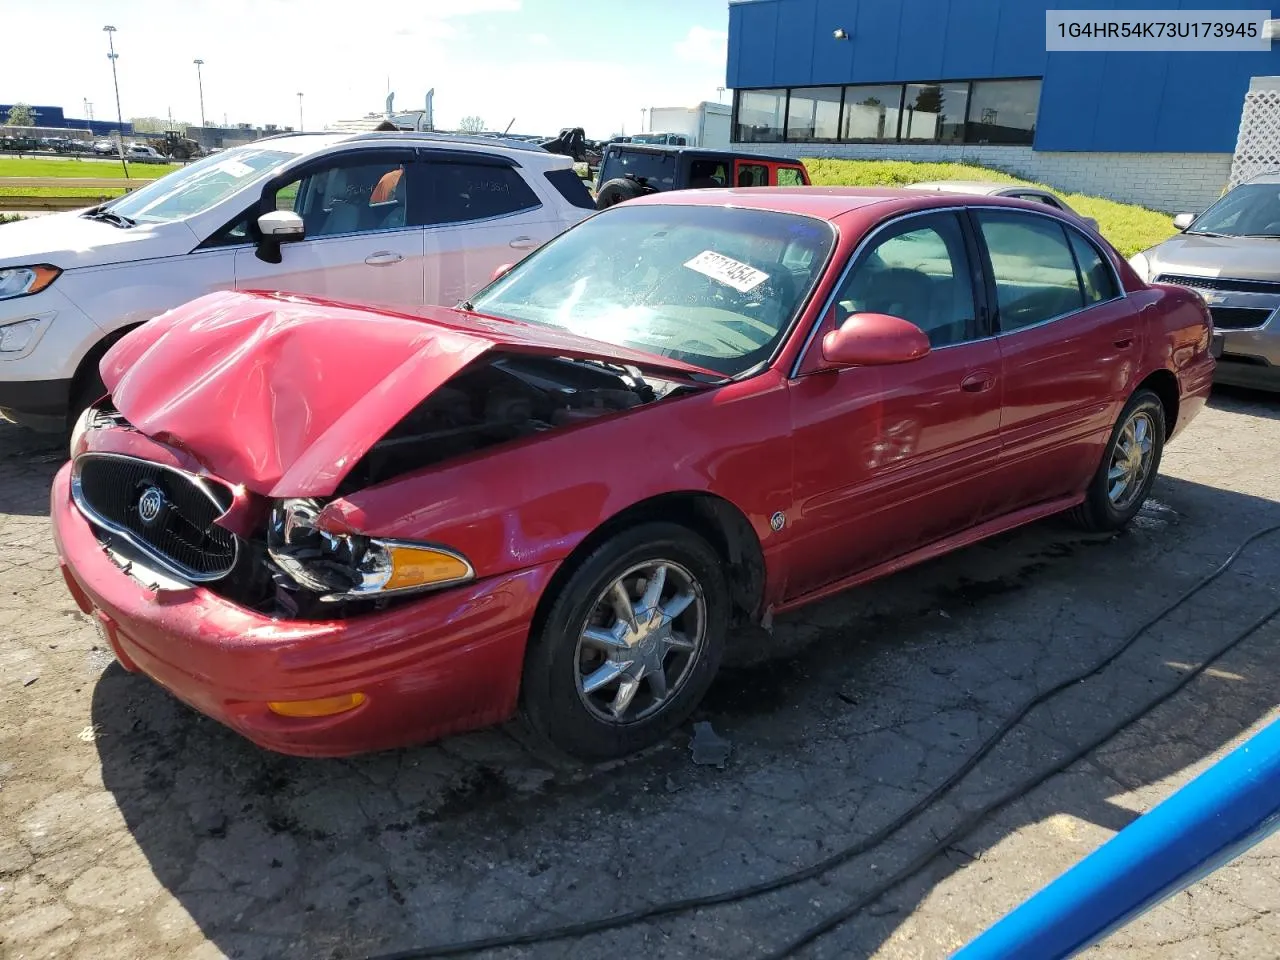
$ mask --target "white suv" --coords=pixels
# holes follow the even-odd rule
[[[275,137],[207,157],[118,199],[85,211],[45,216],[0,227],[0,414],[37,429],[61,430],[103,391],[96,366],[106,348],[127,330],[175,306],[216,289],[265,289],[398,307],[457,303],[487,283],[498,267],[513,262],[593,212],[595,206],[569,160],[531,145],[497,139],[389,132],[361,134],[304,134]]]

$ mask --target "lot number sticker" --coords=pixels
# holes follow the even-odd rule
[[[708,250],[699,254],[683,265],[733,288],[742,293],[749,292],[769,278],[768,274],[718,253]]]

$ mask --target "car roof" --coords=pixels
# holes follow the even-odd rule
[[[506,138],[409,131],[371,131],[355,133],[320,133],[314,134],[284,133],[253,141],[250,145],[269,142],[304,153],[343,144],[385,144],[490,153],[509,156],[520,163],[530,162],[536,165],[541,162],[546,166],[562,166],[573,163],[571,158],[549,152],[536,143]]]
[[[640,152],[658,154],[684,154],[714,158],[728,156],[757,159],[763,162],[798,164],[802,162],[794,157],[764,154],[727,148],[722,149],[673,145],[649,144],[631,142],[610,144],[610,148],[617,148],[632,152]]]
[[[976,180],[969,181],[959,180],[929,181],[909,185],[908,189],[937,191],[942,192],[970,193],[988,195],[996,195],[1007,190],[1043,193],[1042,189],[1014,183]]]
[[[800,186],[789,187],[709,188],[705,189],[661,191],[626,201],[625,207],[640,204],[727,206],[804,215],[827,220],[834,220],[852,211],[876,204],[893,204],[895,213],[941,206],[963,206],[974,194],[957,191],[929,191],[901,188]],[[1059,212],[1036,202],[1001,196],[991,196],[982,202],[1019,209],[1033,209],[1040,214]]]
[[[1273,184],[1280,183],[1280,170],[1273,170],[1261,173],[1250,178],[1243,182],[1248,183]]]

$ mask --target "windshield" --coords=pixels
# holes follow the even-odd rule
[[[471,305],[480,313],[563,329],[603,342],[682,360],[733,377],[767,360],[782,342],[807,294],[820,276],[835,241],[834,227],[823,221],[792,214],[699,205],[621,205],[590,219],[555,240],[476,297]]]
[[[1237,186],[1197,218],[1186,232],[1193,234],[1212,234],[1241,237],[1255,236],[1280,237],[1280,183],[1255,183]]]
[[[297,157],[296,153],[249,146],[223,152],[204,158],[130,193],[109,205],[111,212],[138,222],[167,222],[188,217],[208,209],[251,183],[263,179],[284,163]]]

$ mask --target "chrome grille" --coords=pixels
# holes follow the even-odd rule
[[[1234,291],[1245,293],[1280,294],[1280,282],[1251,280],[1225,277],[1213,277],[1173,274],[1159,274],[1154,282],[1175,284],[1189,287],[1219,291]]]
[[[89,452],[76,459],[73,475],[73,500],[90,521],[100,527],[125,538],[173,572],[191,581],[212,581],[227,575],[235,564],[238,548],[235,535],[213,523],[231,505],[232,495],[227,487],[170,467],[127,456]]]

